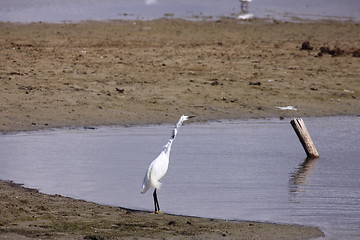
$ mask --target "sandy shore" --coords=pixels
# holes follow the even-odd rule
[[[316,116],[360,113],[359,94],[360,58],[351,56],[360,48],[359,34],[360,27],[358,23],[321,22],[315,23],[286,23],[257,20],[244,23],[229,19],[213,22],[194,22],[163,19],[149,22],[133,21],[91,22],[80,24],[18,24],[0,23],[0,78],[1,82],[0,131],[29,130],[52,127],[118,124],[172,123],[183,113],[197,115],[197,121],[272,116]],[[336,57],[326,53],[319,55],[320,47],[327,47],[331,50],[338,48]],[[297,111],[281,111],[277,107],[296,106]],[[309,41],[312,50],[300,50],[304,41]]]
[[[349,22],[284,23],[259,20],[240,22],[230,19],[210,22],[161,19],[147,22],[132,21],[88,22],[77,24],[48,24],[44,23],[22,24],[0,23],[0,78],[1,84],[0,129],[3,133],[22,130],[34,130],[54,127],[172,123],[182,114],[196,115],[198,121],[260,117],[351,115],[360,115],[360,75],[359,40],[360,24]],[[0,239],[124,239],[165,238],[170,239],[306,239],[324,235],[319,229],[311,227],[247,222],[238,222],[154,214],[100,205],[58,196],[50,196],[6,182],[0,182]],[[277,107],[293,106],[298,110],[282,110]]]

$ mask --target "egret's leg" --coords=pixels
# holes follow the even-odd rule
[[[156,190],[156,188],[153,193],[154,203],[155,209],[155,213],[157,214],[161,213],[158,200]]]
[[[156,188],[153,193],[153,198],[154,202],[155,212],[157,212],[157,199]]]

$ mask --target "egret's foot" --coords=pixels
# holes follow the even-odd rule
[[[164,213],[160,211],[156,211],[153,213],[158,214],[162,214]]]

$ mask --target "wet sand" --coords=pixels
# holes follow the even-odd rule
[[[30,238],[43,239],[167,239],[272,239],[307,239],[311,237],[323,236],[322,232],[314,227],[251,222],[239,222],[163,214],[155,214],[147,212],[135,211],[116,207],[106,206],[74,199],[63,197],[59,195],[45,195],[31,189],[27,189],[8,182],[0,182],[1,199],[0,204],[1,209],[0,224],[0,239],[26,239]]]
[[[197,121],[266,117],[349,115],[360,115],[360,75],[359,40],[360,24],[351,22],[284,23],[275,21],[255,20],[248,22],[239,22],[230,18],[210,22],[161,19],[147,22],[131,21],[88,22],[76,24],[52,24],[40,23],[26,24],[0,23],[0,78],[1,84],[0,129],[3,133],[26,130],[33,130],[57,127],[73,127],[103,125],[122,125],[174,123],[181,114],[197,115]],[[0,239],[24,239],[31,238],[54,239],[114,239],[119,238],[220,239],[305,239],[324,235],[319,229],[311,227],[247,222],[237,222],[177,216],[166,214],[160,215],[100,205],[58,196],[47,195],[6,182],[0,182]],[[294,106],[297,110],[282,110],[278,107]]]

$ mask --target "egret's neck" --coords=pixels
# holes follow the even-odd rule
[[[164,147],[164,150],[163,150],[166,154],[170,154],[172,144],[174,139],[172,139],[174,138],[170,139]]]
[[[164,147],[164,150],[163,150],[166,154],[170,154],[171,148],[173,142],[176,137],[178,130],[182,124],[184,120],[181,117],[180,119],[173,130],[171,137],[167,143]]]

